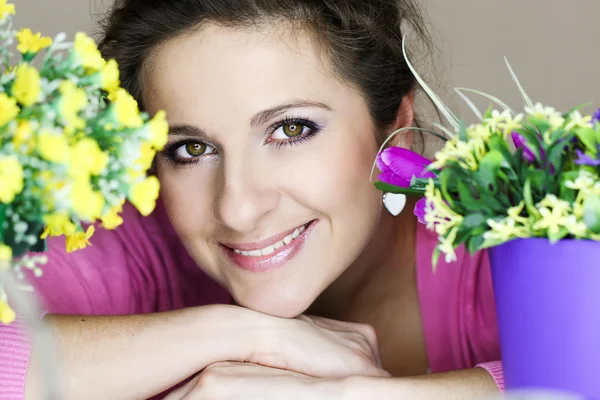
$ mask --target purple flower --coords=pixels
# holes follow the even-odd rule
[[[524,159],[528,162],[532,163],[536,160],[536,156],[534,152],[528,147],[527,142],[523,136],[517,132],[513,131],[511,134],[514,144],[517,149],[522,149],[523,151],[522,155]]]
[[[378,178],[382,182],[395,186],[405,188],[409,188],[413,177],[420,178],[435,178],[435,174],[425,169],[432,161],[420,155],[407,149],[399,147],[391,147],[386,149],[377,156],[377,166],[381,173]]]
[[[594,125],[600,122],[600,109],[599,109],[593,114],[592,118],[592,122],[594,123]]]
[[[596,166],[600,166],[600,159],[595,159],[588,155],[584,153],[580,150],[576,150],[576,151],[578,158],[575,160],[575,164],[581,165]]]
[[[425,198],[421,198],[416,204],[414,210],[414,214],[417,218],[418,220],[421,224],[425,224],[426,223],[425,218],[425,210],[427,203],[427,199]]]

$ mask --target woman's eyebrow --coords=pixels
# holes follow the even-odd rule
[[[208,139],[208,135],[201,129],[192,125],[186,124],[177,124],[169,126],[169,135],[190,136],[195,136],[204,139]]]
[[[258,113],[253,116],[250,123],[252,127],[257,127],[282,114],[288,110],[294,108],[302,108],[315,107],[320,108],[331,111],[331,107],[323,103],[319,102],[300,100],[276,106],[262,111]]]

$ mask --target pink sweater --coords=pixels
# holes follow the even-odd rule
[[[209,304],[229,302],[229,296],[221,287],[205,275],[188,255],[169,223],[163,208],[159,205],[156,212],[144,219],[130,206],[125,207],[124,224],[115,231],[98,230],[92,239],[93,246],[69,255],[64,249],[64,239],[56,238],[49,241],[49,262],[44,268],[44,276],[32,280],[48,312],[62,314],[104,315],[149,313]],[[417,237],[417,278],[429,365],[432,373],[481,366],[491,373],[502,391],[503,387],[502,367],[499,358],[499,345],[491,279],[487,256],[483,253],[472,258],[458,251],[459,262],[448,265],[441,260],[436,273],[431,268],[431,254],[436,243],[433,235],[420,225]],[[24,330],[17,322],[8,326],[0,324],[0,400],[22,400],[30,349]]]

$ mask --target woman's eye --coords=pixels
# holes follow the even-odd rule
[[[180,146],[174,151],[176,158],[183,159],[197,158],[198,157],[210,154],[214,154],[217,150],[215,148],[205,143],[201,142],[188,142]]]
[[[272,139],[277,140],[284,140],[298,137],[302,136],[311,130],[311,128],[303,124],[299,123],[285,123],[275,130],[271,136]]]

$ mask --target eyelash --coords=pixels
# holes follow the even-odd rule
[[[322,128],[315,123],[309,120],[303,118],[287,117],[270,126],[268,137],[264,143],[273,146],[277,149],[287,146],[298,145],[309,140],[318,134]],[[169,163],[182,167],[194,165],[202,161],[204,156],[191,157],[187,159],[182,159],[176,155],[177,150],[183,146],[190,144],[202,143],[208,146],[216,148],[212,143],[197,141],[199,140],[186,139],[168,145],[161,153]],[[269,141],[269,138],[280,128],[286,125],[292,125],[294,124],[300,125],[308,129],[306,133],[294,138],[283,140],[275,140]],[[213,154],[206,154],[208,156]]]

